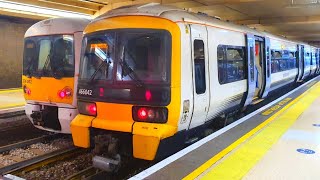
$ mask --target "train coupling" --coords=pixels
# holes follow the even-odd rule
[[[31,118],[36,119],[41,119],[42,116],[40,111],[34,111],[33,113],[32,111]]]
[[[99,135],[94,137],[95,145],[94,152],[95,156],[93,158],[93,167],[109,172],[116,172],[119,170],[121,162],[121,157],[119,154],[119,139],[110,134],[107,134],[103,135]]]
[[[104,157],[100,156],[94,156],[93,159],[93,167],[96,168],[100,169],[107,172],[117,172],[120,166],[121,158],[121,157],[118,153],[116,157],[111,159],[111,158]]]
[[[44,126],[44,122],[42,118],[42,113],[39,111],[34,111],[34,113],[33,111],[31,115],[30,115],[33,121],[33,124],[40,126]]]

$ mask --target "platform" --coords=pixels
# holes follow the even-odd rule
[[[25,106],[25,100],[23,96],[23,92],[22,89],[18,88],[20,89],[14,89],[0,90],[0,113],[11,109],[18,109]]]
[[[320,175],[319,167],[320,159],[320,78],[315,78],[277,100],[266,106],[231,124],[155,165],[131,178],[132,179],[319,179]]]

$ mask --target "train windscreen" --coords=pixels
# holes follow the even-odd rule
[[[162,30],[151,30],[123,29],[121,30],[115,30],[88,36],[85,39],[84,54],[81,60],[80,80],[84,80],[95,81],[99,80],[108,81],[114,81],[119,84],[123,83],[136,84],[141,84],[168,83],[169,80],[171,51],[171,37],[169,32]]]
[[[35,77],[39,78],[44,77],[53,77],[57,79],[64,77],[73,77],[74,75],[75,64],[74,55],[74,47],[73,36],[69,35],[55,35],[53,36],[45,36],[29,37],[25,39],[24,49],[23,68],[23,74],[30,77]]]

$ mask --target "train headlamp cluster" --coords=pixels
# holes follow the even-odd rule
[[[149,107],[137,106],[133,106],[132,111],[134,121],[144,122],[157,123],[166,123],[168,118],[168,109],[164,107]]]
[[[28,95],[31,95],[31,91],[30,88],[29,88],[26,86],[24,86],[23,89],[24,93]]]
[[[79,101],[78,104],[78,109],[80,114],[82,114],[92,116],[96,116],[97,114],[97,108],[95,103],[89,102],[83,102]]]
[[[58,90],[58,95],[61,99],[68,98],[72,96],[72,89],[68,87],[65,87],[65,88],[59,91]]]

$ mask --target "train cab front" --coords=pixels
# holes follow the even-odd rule
[[[87,148],[94,147],[94,151],[98,154],[112,157],[116,160],[118,154],[126,154],[141,159],[152,160],[160,153],[158,150],[164,140],[174,135],[177,131],[177,122],[180,112],[180,88],[179,84],[180,74],[180,39],[178,26],[172,22],[164,19],[144,16],[132,16],[109,18],[91,23],[86,29],[81,60],[80,73],[78,84],[78,101],[79,115],[71,122],[71,130],[75,146]],[[98,158],[94,163],[102,163]]]
[[[70,122],[78,113],[74,96],[74,78],[75,68],[73,35],[51,35],[49,36],[43,36],[27,37],[25,41],[23,68],[22,85],[26,102],[25,110],[26,114],[35,126],[40,129],[61,133],[70,133]]]

